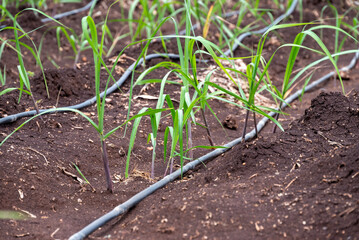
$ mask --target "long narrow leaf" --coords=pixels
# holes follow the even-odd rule
[[[130,159],[131,154],[134,144],[136,137],[138,127],[141,120],[142,116],[136,118],[133,124],[132,130],[130,138],[128,150],[126,164],[125,174],[125,178],[128,178],[128,173],[129,169]],[[144,108],[143,108],[139,111],[139,115],[144,113],[147,109],[146,107]]]

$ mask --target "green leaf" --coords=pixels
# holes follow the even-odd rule
[[[136,118],[133,124],[132,130],[130,138],[128,150],[126,163],[125,178],[129,178],[128,177],[129,166],[131,153],[133,148],[136,137],[137,132],[139,124],[141,120],[142,116]],[[138,115],[140,115],[147,111],[148,108],[145,107],[140,110]]]
[[[12,91],[17,90],[19,89],[17,88],[8,88],[6,89],[5,89],[0,92],[0,96],[1,96]]]

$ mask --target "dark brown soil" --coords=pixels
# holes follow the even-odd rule
[[[338,81],[332,79],[303,96],[302,101],[296,101],[286,111],[291,115],[280,117],[286,132],[271,134],[272,124],[268,124],[256,140],[238,145],[226,153],[186,174],[183,179],[179,179],[151,195],[125,214],[112,221],[91,235],[89,239],[326,239],[359,239],[359,98],[359,65],[347,73],[344,83],[347,94],[343,95]],[[142,120],[130,164],[130,177],[125,180],[124,175],[131,125],[126,132],[124,127],[106,141],[114,187],[114,194],[107,193],[98,135],[94,128],[81,116],[73,113],[56,113],[30,122],[13,135],[0,149],[0,210],[17,210],[29,217],[25,220],[0,220],[1,239],[66,239],[85,226],[161,178],[164,174],[167,163],[163,163],[163,150],[159,146],[155,166],[156,180],[149,179],[152,153],[151,145],[147,143],[147,135],[151,130],[149,117]],[[92,59],[91,52],[86,51],[80,56],[81,62],[73,69],[73,56],[68,45],[64,44],[62,53],[57,52],[55,31],[50,30],[43,45],[43,58],[50,99],[47,95],[42,75],[30,54],[24,52],[27,69],[36,73],[31,80],[35,99],[39,100],[40,108],[74,105],[94,96],[94,68],[88,60]],[[221,145],[239,137],[242,131],[245,111],[211,99],[210,103],[217,116],[229,128],[223,129],[214,117],[208,114],[208,118],[215,144]],[[107,131],[123,123],[127,116],[129,80],[120,90],[107,97],[105,127]],[[18,104],[18,93],[13,92],[0,97],[0,117],[34,109],[31,99],[24,95]],[[279,87],[285,71],[285,65],[290,49],[285,47],[277,53],[269,73]],[[10,49],[6,49],[0,65],[6,64],[8,78],[6,87],[17,87],[16,55]],[[156,101],[138,96],[142,87],[135,87],[131,115],[137,112],[143,107],[155,107]],[[314,21],[325,3],[319,0],[315,5],[309,1],[304,1],[304,22]],[[116,72],[116,80],[138,55],[141,47],[136,46],[127,50]],[[194,145],[208,145],[206,131],[199,126],[193,126]],[[302,51],[296,65],[299,69],[318,58],[312,52]],[[1,141],[26,119],[0,126]],[[284,42],[290,42],[301,29],[292,28],[277,32]],[[74,27],[79,26],[83,13],[63,20],[64,24]],[[333,69],[328,65],[321,65],[314,75],[314,80]],[[80,176],[74,168],[74,162],[94,187],[79,182]],[[81,110],[96,122],[96,105]],[[142,95],[158,96],[158,85],[151,85]],[[170,85],[165,89],[175,100],[181,88]],[[333,51],[333,32],[325,33],[325,44]],[[24,27],[28,31],[41,25],[36,17],[33,22],[27,22]],[[33,41],[40,40],[47,28],[42,28],[32,34]],[[104,13],[109,2],[102,0],[95,10]],[[149,52],[164,51],[161,44],[153,43]],[[111,31],[120,31],[126,24],[110,24]],[[352,56],[340,57],[339,66],[347,65]],[[111,17],[120,19],[121,9],[114,7]],[[163,76],[168,72],[162,69],[152,74],[148,78]],[[168,52],[176,52],[176,42],[169,42],[167,48]],[[113,50],[118,53],[130,40],[126,39]],[[266,52],[271,53],[278,47],[274,44],[266,44]],[[251,48],[257,41],[255,37],[243,41]],[[193,153],[196,159],[209,150],[198,149]],[[62,68],[56,69],[46,57],[51,56]],[[300,16],[296,11],[288,21],[297,22]],[[165,119],[160,128],[159,138],[163,140]],[[235,54],[239,56],[248,56],[246,50],[237,50]],[[62,5],[55,11],[60,12],[72,7],[68,5]],[[354,49],[355,45],[349,41],[344,49]],[[4,37],[12,38],[11,31],[4,31]],[[314,42],[307,40],[306,46],[317,47]],[[148,61],[148,67],[162,60]],[[171,25],[166,25],[166,32],[171,33]],[[347,6],[338,6],[339,11],[343,12]],[[102,15],[98,14],[96,21],[100,21]],[[103,73],[102,78],[107,80],[107,75]],[[349,13],[347,21],[352,21]],[[111,58],[106,61],[111,66]],[[328,18],[332,16],[328,10]]]

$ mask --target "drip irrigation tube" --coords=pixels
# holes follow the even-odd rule
[[[157,190],[181,176],[181,169],[178,169],[173,173],[165,177],[159,181],[147,188],[137,194],[122,204],[117,206],[113,210],[94,221],[80,231],[72,235],[68,240],[80,240],[87,236],[111,220],[120,215],[124,213],[136,205],[142,200]],[[226,148],[220,148],[213,151],[183,166],[183,173],[195,168],[196,166],[212,159],[226,152],[236,145],[242,142],[242,137],[241,137],[222,146]],[[336,75],[336,71],[332,71],[319,79],[306,86],[304,90],[305,92],[310,90],[332,77]],[[350,63],[350,64],[340,69],[340,71],[348,71],[353,68],[356,64],[359,58],[359,49],[353,58]],[[282,109],[299,97],[302,93],[301,89],[296,92],[288,97],[282,107]],[[259,121],[257,125],[258,132],[262,130],[269,119],[266,116]],[[254,128],[250,133],[246,134],[245,140],[249,140],[256,136],[256,132]],[[272,112],[267,115],[274,117],[276,113]]]
[[[297,4],[298,0],[294,0],[289,8],[285,13],[280,16],[269,25],[259,30],[242,34],[238,37],[236,42],[231,49],[228,50],[223,54],[227,56],[237,48],[238,48],[240,42],[245,38],[250,36],[254,34],[259,34],[263,33],[269,29],[269,28],[278,23],[293,12]],[[121,86],[131,73],[135,67],[139,66],[144,62],[141,58],[137,66],[135,66],[135,63],[131,65],[117,82],[108,89],[100,94],[101,98],[106,95],[106,96],[112,93]],[[36,109],[31,111],[23,112],[7,116],[0,119],[0,124],[10,123],[24,117],[31,117],[37,114]],[[90,106],[96,102],[96,96],[79,104],[73,105],[66,108],[72,109],[81,109]],[[178,59],[181,57],[176,54],[151,54],[144,57],[146,61],[151,59],[164,57],[168,57],[172,59]],[[89,8],[93,2],[98,0],[94,0],[85,6],[85,7],[61,14],[55,15],[60,18],[83,11]],[[38,111],[41,113],[53,109],[43,109]],[[61,111],[53,111],[46,113],[48,114],[57,112]],[[234,14],[234,12],[230,12],[229,15],[230,16]]]

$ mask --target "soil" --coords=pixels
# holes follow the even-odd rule
[[[88,239],[311,239],[359,239],[359,108],[359,65],[345,75],[344,83],[346,94],[342,94],[338,79],[332,79],[304,95],[301,100],[293,103],[286,111],[289,115],[280,116],[280,121],[286,131],[272,134],[272,124],[268,124],[257,139],[237,145],[226,153],[185,174],[183,178],[175,181],[151,195],[125,214],[115,219],[91,235]],[[16,210],[27,216],[26,220],[4,219],[0,221],[1,239],[65,239],[163,177],[167,163],[163,163],[163,150],[159,146],[155,166],[155,180],[149,179],[152,154],[151,145],[147,143],[147,134],[151,131],[150,118],[143,118],[131,158],[129,179],[125,179],[124,174],[131,126],[126,130],[124,126],[106,141],[115,193],[107,192],[98,134],[94,128],[80,115],[72,113],[57,113],[32,120],[13,135],[0,149],[0,210]],[[37,44],[46,31],[46,37],[43,43],[42,58],[50,97],[47,96],[43,76],[30,54],[24,50],[26,68],[36,74],[31,78],[32,90],[40,108],[58,107],[76,104],[94,96],[94,71],[91,52],[87,50],[80,55],[80,62],[73,69],[73,54],[68,44],[64,43],[62,53],[57,50],[56,31],[41,27],[30,36]],[[221,145],[241,136],[244,123],[245,110],[212,99],[210,103],[219,120],[228,128],[223,128],[211,114],[207,114],[215,145]],[[127,115],[130,84],[128,80],[120,90],[106,97],[105,130],[109,130],[123,123]],[[34,109],[30,98],[24,94],[18,104],[18,93],[12,92],[0,97],[0,117]],[[131,102],[131,116],[143,107],[155,107],[156,101],[147,98],[158,95],[158,85],[151,85],[143,92],[140,85],[134,89],[134,98]],[[3,88],[18,86],[17,57],[11,49],[6,48],[0,64],[2,68],[6,63],[7,83]],[[274,83],[279,87],[285,71],[285,65],[290,49],[283,48],[276,54],[269,73]],[[291,28],[279,32],[266,46],[267,58],[277,47],[278,41],[292,42],[295,36],[301,29]],[[137,58],[141,50],[138,45],[125,51],[114,77],[118,79],[126,68]],[[325,2],[304,1],[304,22],[309,22],[317,19]],[[206,132],[202,127],[193,125],[194,145],[209,145]],[[309,51],[301,51],[296,66],[297,70],[319,58]],[[22,119],[13,123],[0,125],[1,141],[26,119]],[[95,9],[96,21],[102,20],[110,1],[101,1]],[[79,28],[83,13],[61,20],[66,25]],[[23,26],[28,32],[42,24],[34,15]],[[317,79],[332,69],[329,63],[317,69],[312,79]],[[181,88],[170,84],[165,90],[176,100]],[[324,32],[324,42],[333,51],[333,32]],[[96,122],[96,105],[81,110]],[[56,12],[62,12],[84,4],[63,4],[56,7]],[[115,47],[114,53],[118,54],[131,40],[125,39]],[[110,18],[121,18],[121,10],[118,5],[112,9]],[[110,25],[111,31],[119,32],[128,25],[116,23]],[[149,52],[164,52],[161,43],[153,43]],[[85,184],[72,164],[76,164],[91,184]],[[163,139],[164,130],[169,120],[165,118],[160,127],[159,139]],[[254,47],[258,38],[252,37],[243,41],[247,46]],[[168,71],[161,69],[151,74],[149,78],[164,76]],[[339,66],[348,65],[351,55],[339,58]],[[167,51],[176,53],[176,43],[172,41],[167,44]],[[211,150],[196,149],[193,156],[197,158]],[[297,10],[286,22],[298,22],[299,14]],[[4,39],[12,38],[12,31],[6,30],[1,33]],[[235,56],[248,56],[247,50],[236,50]],[[172,25],[166,24],[163,33],[173,33]],[[346,49],[356,49],[354,43],[347,41]],[[309,39],[304,42],[309,47],[318,47]],[[269,95],[265,93],[258,101],[267,102]],[[349,7],[336,5],[341,14]],[[55,60],[61,68],[54,67],[48,57]],[[162,59],[148,61],[147,65],[152,66]],[[352,23],[353,12],[344,19]],[[324,11],[327,18],[333,17],[330,11]],[[113,62],[110,56],[105,62],[110,66]],[[49,6],[48,13],[54,13],[54,6]],[[200,66],[206,70],[212,63]],[[273,13],[275,17],[281,14],[279,10]],[[198,116],[197,121],[203,125],[203,120]],[[102,78],[107,80],[107,75],[103,73]],[[251,23],[250,17],[244,24]],[[254,126],[252,119],[248,126]],[[276,40],[279,35],[282,40]]]

